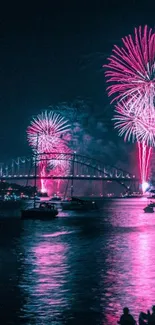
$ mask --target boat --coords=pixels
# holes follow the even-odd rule
[[[51,197],[50,201],[61,201],[61,197],[57,195],[53,195],[55,196]]]
[[[151,207],[155,207],[155,202],[150,201],[149,207],[150,206]]]
[[[44,202],[40,203],[39,207],[35,207],[25,210],[21,210],[21,218],[24,219],[40,219],[44,220],[47,219],[51,219],[56,218],[58,214],[58,210],[55,205],[56,204],[52,203],[51,203]]]
[[[48,196],[47,192],[39,192],[38,195],[39,198],[48,198]]]
[[[67,198],[67,199],[62,201],[61,204],[62,210],[66,210],[79,211],[83,211],[96,210],[97,208],[97,206],[95,202],[93,201],[89,201],[77,198],[78,197],[70,197],[72,198]]]
[[[44,220],[48,218],[48,219],[52,219],[56,217],[58,214],[58,210],[55,205],[54,203],[42,202],[40,204],[38,208],[36,205],[36,198],[34,193],[33,204],[33,208],[25,209],[21,210],[21,218],[24,219],[40,219]],[[37,154],[35,154],[35,174],[34,181],[35,179],[34,186],[35,190],[37,187]],[[37,142],[36,153],[38,150],[38,136],[37,138]]]
[[[149,205],[145,207],[144,210],[145,213],[154,213],[154,210],[152,206],[150,205]]]

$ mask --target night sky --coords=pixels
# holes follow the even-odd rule
[[[109,105],[109,100],[105,91],[105,81],[102,66],[106,61],[106,57],[110,55],[114,43],[120,45],[121,37],[133,32],[135,26],[147,24],[154,28],[155,17],[154,13],[155,7],[154,1],[143,2],[134,0],[126,1],[91,1],[66,1],[51,1],[37,2],[16,2],[10,5],[11,1],[5,4],[0,12],[1,20],[0,83],[0,108],[1,112],[0,125],[0,141],[1,145],[0,160],[28,154],[29,150],[26,139],[26,129],[32,117],[50,105],[65,101],[69,103],[80,97],[91,102],[92,106],[96,107],[102,121],[106,124],[112,111],[113,107]],[[116,132],[111,132],[112,141],[116,141]],[[117,140],[122,144],[124,140]]]

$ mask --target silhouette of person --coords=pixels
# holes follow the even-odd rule
[[[118,320],[118,324],[123,325],[136,325],[136,322],[133,317],[129,312],[128,306],[127,308],[126,306],[123,310],[123,314],[121,316],[119,322]]]
[[[152,314],[150,314],[149,310],[148,312],[148,325],[155,325],[155,305],[153,305],[152,308]]]
[[[144,313],[145,312],[141,312],[139,316],[139,325],[144,325],[148,324],[148,314]]]

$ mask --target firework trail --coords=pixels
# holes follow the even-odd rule
[[[135,33],[134,38],[130,35],[122,39],[124,47],[120,48],[115,45],[113,50],[113,54],[110,56],[108,64],[103,66],[107,68],[105,74],[107,81],[110,84],[107,89],[109,96],[114,95],[112,102],[115,100],[119,102],[115,110],[117,114],[114,116],[115,126],[119,131],[120,136],[124,135],[125,140],[138,141],[139,158],[139,162],[142,182],[146,182],[148,173],[148,169],[151,152],[151,150],[148,146],[155,146],[155,110],[154,106],[155,98],[155,33],[145,25],[143,32],[141,27],[135,29]]]
[[[47,174],[49,175],[55,171],[55,176],[59,169],[59,174],[69,170],[70,165],[68,161],[59,157],[60,153],[67,153],[70,151],[67,141],[65,137],[70,130],[70,126],[67,120],[60,115],[55,113],[51,111],[45,111],[32,120],[31,125],[27,129],[27,133],[28,141],[34,152],[35,153],[39,154],[37,163],[38,165],[41,177],[45,177]],[[47,180],[41,178],[41,192],[46,192],[47,186]]]
[[[147,183],[146,181],[148,178],[149,165],[151,153],[152,151],[152,147],[150,147],[146,146],[144,142],[140,143],[141,142],[138,142],[138,146],[139,160],[139,164],[141,179],[142,189],[144,193],[145,191],[145,184]]]

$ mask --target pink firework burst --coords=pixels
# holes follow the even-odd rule
[[[112,84],[106,88],[110,97],[112,94],[116,97],[112,100],[117,100],[121,98],[129,97],[136,93],[140,94],[143,97],[146,93],[151,99],[155,94],[155,33],[151,32],[153,31],[146,26],[145,26],[143,32],[141,25],[139,28],[135,28],[135,32],[134,39],[130,34],[122,39],[123,43],[123,47],[114,46],[113,53],[109,58],[109,63],[103,66],[107,68],[105,74],[108,83]]]
[[[41,153],[47,153],[51,151],[51,149],[57,148],[60,144],[61,141],[66,133],[70,131],[70,126],[68,121],[63,117],[61,115],[51,111],[46,111],[39,114],[35,119],[34,117],[30,125],[27,130],[28,141],[30,145],[33,149],[35,151],[37,146],[38,148],[38,152]],[[37,138],[38,140],[38,146],[37,143]]]
[[[148,105],[146,108],[141,99],[140,95],[139,97],[130,99],[127,103],[124,101],[118,103],[115,110],[118,113],[114,116],[113,120],[115,121],[115,128],[119,130],[119,135],[122,136],[124,135],[124,139],[128,141],[132,140],[133,142],[135,141],[142,142],[149,146],[154,146],[155,144],[155,112],[152,112],[152,110]]]
[[[149,165],[152,149],[149,145],[155,145],[155,115],[151,115],[149,110],[145,110],[145,107],[141,107],[141,101],[138,99],[130,101],[126,104],[125,102],[119,102],[116,108],[117,115],[114,116],[115,124],[115,128],[117,128],[120,136],[124,136],[125,141],[127,140],[138,141],[139,166],[141,179],[142,189],[145,193],[144,185],[147,184]]]
[[[37,150],[38,158],[38,164],[40,172],[41,178],[42,176],[41,183],[41,191],[45,192],[46,187],[48,181],[43,178],[52,173],[51,171],[55,170],[55,172],[61,169],[61,171],[69,170],[70,163],[64,159],[59,159],[60,152],[64,154],[70,151],[68,144],[66,135],[70,133],[70,126],[67,120],[60,115],[55,113],[51,111],[49,112],[46,111],[34,118],[27,130],[28,141],[32,148],[35,153]]]
[[[144,185],[148,176],[148,171],[151,149],[147,147],[150,146],[155,145],[155,110],[154,106],[155,98],[155,33],[145,25],[143,31],[141,27],[135,29],[134,38],[130,35],[123,38],[123,47],[114,46],[113,53],[108,60],[110,62],[104,66],[108,69],[105,73],[107,80],[110,85],[107,89],[109,96],[114,95],[114,100],[120,101],[116,107],[117,114],[114,116],[115,126],[119,131],[119,135],[124,136],[125,140],[138,140],[139,160],[141,179]]]

